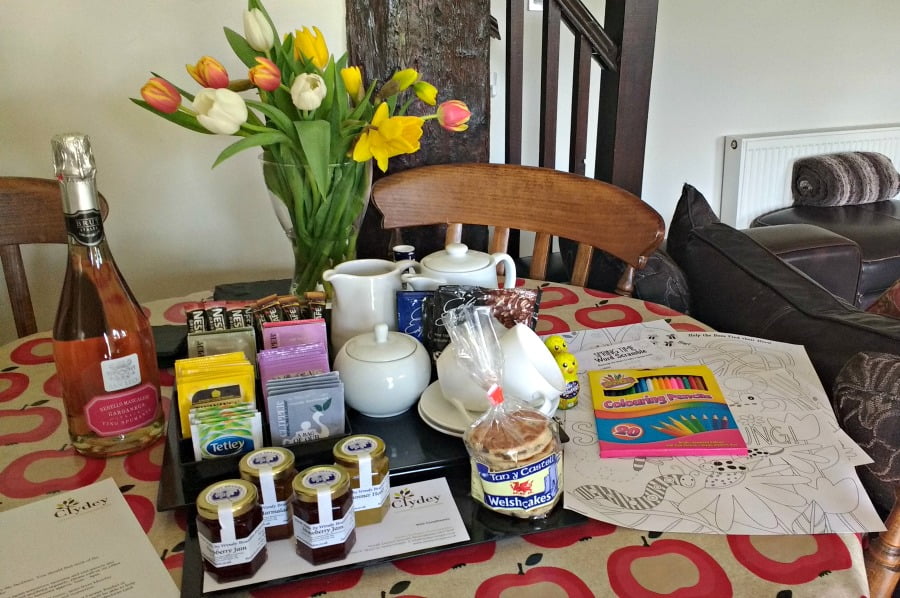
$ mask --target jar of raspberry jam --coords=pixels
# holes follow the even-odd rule
[[[198,496],[196,503],[199,546],[205,569],[219,582],[251,577],[267,559],[265,527],[256,487],[245,480],[236,479],[217,482],[205,488]]]
[[[291,503],[297,554],[314,565],[320,564],[345,558],[355,543],[356,539],[352,492],[350,488],[350,477],[346,469],[338,465],[323,465],[303,469],[293,480],[293,497]]]

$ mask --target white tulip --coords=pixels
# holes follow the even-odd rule
[[[295,79],[290,90],[293,103],[299,110],[315,110],[320,106],[327,93],[327,88],[324,80],[319,74],[300,74]]]
[[[207,88],[196,94],[192,107],[197,113],[197,120],[205,128],[213,133],[227,135],[235,134],[248,119],[248,110],[245,102],[241,96],[226,88],[215,89]]]
[[[258,9],[252,9],[244,12],[243,19],[245,37],[249,45],[255,50],[261,52],[266,52],[273,46],[275,39],[275,34],[269,22],[263,13]]]

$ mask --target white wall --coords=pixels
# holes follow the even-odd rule
[[[145,301],[212,287],[215,283],[289,276],[291,261],[288,246],[271,212],[253,150],[210,170],[215,155],[232,140],[188,132],[133,105],[127,98],[137,96],[151,69],[193,89],[184,67],[206,53],[218,57],[240,77],[242,69],[225,42],[223,25],[241,31],[242,0],[78,0],[6,0],[0,27],[0,175],[51,177],[49,141],[54,133],[77,130],[91,135],[99,170],[98,181],[112,208],[106,231],[116,259],[138,298]],[[900,122],[900,48],[895,25],[900,22],[900,3],[895,0],[793,0],[660,0],[643,197],[668,219],[684,181],[693,183],[718,207],[723,135],[730,134]],[[317,24],[338,54],[344,50],[344,3],[338,0],[267,0],[266,5],[282,30]],[[43,272],[31,278],[41,329],[51,327],[66,254],[61,248],[44,247],[27,253],[30,269]],[[6,288],[0,290],[0,343],[14,338]]]

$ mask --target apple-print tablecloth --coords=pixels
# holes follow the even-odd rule
[[[722,536],[642,532],[591,521],[577,526],[495,541],[244,593],[254,597],[353,596],[552,597],[556,596],[701,597],[868,596],[861,542],[855,535],[779,536]],[[52,358],[50,334],[45,331],[0,347],[0,510],[7,510],[53,493],[85,485],[112,476],[175,581],[181,582],[186,516],[176,511],[157,512],[155,507],[164,447],[161,441],[137,454],[105,460],[87,459],[76,454],[69,443],[61,398]],[[544,283],[537,333],[621,325],[664,318],[677,330],[709,330],[689,317],[652,303],[565,285]],[[185,322],[181,304],[210,297],[206,292],[145,304],[154,325]],[[166,409],[171,399],[173,376],[164,370],[162,380]]]

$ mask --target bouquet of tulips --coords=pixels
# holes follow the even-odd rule
[[[450,132],[465,131],[471,114],[465,104],[457,99],[437,103],[438,90],[412,69],[400,69],[387,81],[365,83],[360,67],[349,65],[347,55],[334,59],[319,28],[304,28],[280,37],[260,0],[250,0],[243,16],[244,36],[226,27],[225,36],[236,57],[242,64],[247,77],[233,79],[221,61],[207,55],[186,66],[188,74],[202,88],[194,94],[155,74],[141,89],[142,99],[131,98],[134,103],[174,123],[197,132],[241,137],[218,154],[213,167],[244,149],[262,147],[267,188],[283,203],[290,218],[289,238],[293,241],[297,260],[309,261],[311,245],[324,242],[330,246],[326,267],[355,256],[356,231],[368,198],[368,171],[364,166],[373,160],[383,172],[387,170],[390,157],[418,152],[424,124],[431,119]],[[414,100],[436,108],[432,114],[420,116],[406,114]],[[256,92],[258,99],[244,98],[243,92]],[[316,281],[306,280],[297,285],[313,287]],[[366,197],[358,198],[365,187]]]

